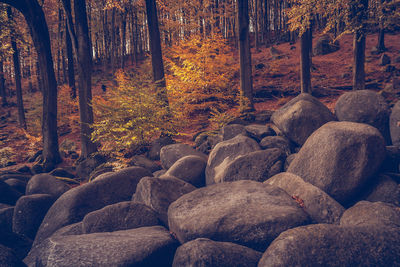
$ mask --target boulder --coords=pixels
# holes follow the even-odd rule
[[[244,180],[244,181],[221,183],[198,189],[181,197],[170,205],[168,212],[168,220],[170,231],[176,234],[179,241],[183,243],[202,237],[211,239],[216,241],[231,242],[249,247],[259,251],[264,251],[272,240],[285,230],[309,223],[309,217],[295,201],[285,192],[277,187],[253,181]]]
[[[324,34],[315,41],[315,44],[313,50],[313,55],[316,56],[320,55],[324,55],[335,52],[336,51],[340,49],[340,46],[339,41],[335,40],[335,42],[328,34]]]
[[[22,267],[26,266],[18,257],[13,250],[7,247],[0,244],[0,266],[5,267]]]
[[[231,124],[224,126],[221,130],[222,140],[225,141],[233,138],[237,136],[238,135],[246,135],[246,130],[244,125],[238,124]]]
[[[320,128],[310,136],[290,165],[287,171],[300,176],[305,181],[317,186],[343,205],[345,205],[354,200],[357,196],[370,181],[380,166],[385,157],[385,152],[384,139],[377,129],[366,124],[350,122],[330,122]]]
[[[392,204],[382,202],[378,202],[360,201],[350,208],[346,210],[340,220],[340,225],[345,226],[367,226],[376,225],[377,228],[388,227],[396,228],[400,227],[400,211],[399,207]]]
[[[354,91],[348,92],[340,96],[336,103],[335,109],[335,113],[339,121],[348,121],[352,122],[365,123],[375,127],[379,130],[385,139],[387,144],[390,144],[389,121],[390,109],[385,99],[377,93],[371,90],[358,90]]]
[[[264,253],[258,265],[259,267],[280,266],[386,266],[400,266],[400,244],[398,241],[400,237],[400,232],[398,229],[373,227],[347,227],[325,224],[312,225],[294,228],[283,233],[276,239],[272,243]]]
[[[169,169],[165,174],[176,177],[197,187],[205,186],[205,169],[207,164],[207,160],[202,157],[192,155],[190,156],[186,156],[176,161]]]
[[[154,178],[155,177],[159,177],[165,174],[166,174],[167,170],[162,169],[162,170],[157,171],[153,173]]]
[[[22,194],[25,194],[25,191],[27,183],[18,179],[13,178],[5,180],[5,183],[12,187],[14,189]]]
[[[67,267],[74,266],[78,267],[83,266],[96,266],[100,267],[115,266],[171,266],[174,254],[178,244],[166,229],[160,226],[154,226],[152,227],[145,227],[109,233],[96,233],[79,235],[61,236],[50,237],[32,249],[24,261],[29,266],[50,266]]]
[[[311,95],[303,93],[291,100],[272,114],[271,120],[290,140],[301,146],[312,133],[327,122],[336,120],[334,116],[327,107]]]
[[[245,266],[249,267],[253,266],[256,267],[262,255],[263,254],[247,247],[228,242],[218,242],[203,238],[199,238],[184,244],[177,249],[172,266],[175,267],[184,267],[195,266],[212,267],[216,266],[221,267],[241,267]]]
[[[151,208],[155,211],[162,222],[166,225],[168,225],[168,216],[167,214],[169,205],[176,200],[182,196],[186,194],[191,192],[196,189],[194,186],[179,179],[174,177],[164,178],[158,178],[144,177],[139,183],[135,195],[133,196],[132,201],[145,204]]]
[[[233,160],[220,172],[214,178],[214,182],[226,182],[242,180],[252,180],[262,182],[275,175],[282,171],[286,156],[283,151],[278,148],[273,148],[269,149],[252,152],[237,157]]]
[[[64,226],[78,222],[82,220],[86,214],[92,211],[97,210],[111,204],[129,200],[135,191],[138,183],[142,177],[152,175],[149,171],[140,167],[130,167],[114,173],[108,173],[101,175],[94,181],[74,188],[70,190],[57,199],[46,215],[39,229],[34,242],[36,244],[42,241],[53,234],[57,230]]]
[[[148,226],[154,226],[159,224],[157,216],[154,210],[153,210],[147,206],[140,203],[134,203],[130,201],[126,201],[110,205],[98,210],[88,213],[84,218],[82,222],[82,229],[85,234],[100,232],[112,232],[120,230],[125,230]]]
[[[18,199],[18,198],[22,196],[22,193],[19,192],[3,181],[0,180],[0,203],[12,205],[16,205],[15,204]]]
[[[297,155],[297,153],[292,153],[294,154],[289,154],[291,155],[287,156],[284,166],[284,171],[286,172],[291,163]]]
[[[232,139],[218,143],[214,149],[211,152],[208,159],[206,170],[206,185],[214,184],[216,180],[214,179],[222,172],[223,172],[226,166],[239,156],[244,155],[248,153],[260,150],[260,148],[256,141],[248,137],[242,135],[238,135]]]
[[[400,146],[400,101],[397,101],[393,108],[391,112],[390,119],[390,132],[391,140],[393,145]]]
[[[197,136],[196,134],[194,140],[195,144],[195,148],[199,151],[203,153],[208,155],[210,152],[215,146],[217,144],[222,141],[222,135],[215,131],[208,131],[204,132],[200,132]]]
[[[289,140],[285,137],[279,136],[267,136],[262,139],[259,144],[262,149],[277,148],[278,148],[285,152],[286,156],[290,154],[292,150],[292,146]]]
[[[263,138],[267,136],[271,136],[275,134],[273,130],[267,125],[254,124],[250,124],[250,125],[245,126],[246,134],[250,137],[254,139],[258,142],[260,142]]]
[[[148,152],[148,158],[152,160],[160,160],[160,152],[162,147],[172,144],[176,143],[175,142],[171,137],[167,136],[165,137],[161,137],[157,139],[152,142],[150,148]]]
[[[275,60],[283,58],[284,56],[283,52],[280,50],[279,50],[273,46],[271,46],[270,49],[270,54],[273,60]]]
[[[93,153],[95,154],[92,154],[88,157],[78,162],[76,168],[76,173],[78,177],[84,180],[89,180],[90,175],[92,171],[93,171],[100,165],[107,162],[107,161],[106,157],[98,153]]]
[[[56,198],[60,197],[63,194],[68,191],[71,187],[65,183],[53,176],[48,174],[37,174],[32,177],[29,181],[26,187],[26,195],[41,194],[48,194]]]
[[[13,232],[14,232],[20,235],[25,236],[33,240],[41,223],[47,212],[55,200],[53,196],[46,194],[35,194],[33,195],[22,196],[17,202],[14,210],[12,224]]]
[[[340,218],[344,211],[344,207],[320,189],[305,181],[300,177],[291,173],[286,172],[275,175],[264,183],[280,187],[301,204],[302,204],[304,211],[309,214],[314,223],[322,223],[339,224]]]
[[[0,244],[5,246],[13,250],[15,254],[19,259],[23,259],[27,255],[31,248],[32,244],[32,240],[26,237],[17,234],[12,232],[4,232],[0,231]]]
[[[0,209],[0,237],[2,233],[8,233],[12,232],[12,222],[14,210],[14,207],[10,207],[5,207]]]
[[[400,206],[400,185],[389,176],[380,174],[376,181],[376,182],[373,186],[371,191],[369,192],[365,198],[365,200],[372,202],[381,202],[390,203],[395,205]]]
[[[165,146],[161,149],[160,155],[160,159],[162,167],[167,170],[178,160],[183,157],[191,155],[202,157],[202,158],[207,159],[207,155],[198,151],[194,149],[190,146],[186,144],[173,144]]]
[[[70,178],[75,178],[75,175],[68,170],[63,168],[57,168],[53,170],[49,173],[49,174],[53,176],[63,177]]]
[[[391,63],[391,59],[385,52],[384,55],[383,53],[379,59],[379,63],[382,67],[383,66],[387,65]]]
[[[131,166],[137,166],[142,167],[149,170],[150,172],[154,172],[160,170],[161,168],[162,167],[154,162],[155,161],[150,160],[144,156],[140,155],[135,155],[137,156],[134,156],[130,159],[129,164]]]
[[[51,237],[61,236],[76,235],[80,235],[85,234],[83,230],[83,221],[65,226],[59,229],[55,232],[53,233]]]
[[[28,174],[12,173],[5,173],[0,175],[0,181],[5,181],[9,179],[17,179],[26,183],[31,179],[32,175]]]

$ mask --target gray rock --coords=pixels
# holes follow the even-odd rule
[[[47,212],[56,199],[52,196],[47,194],[34,194],[32,195],[22,196],[17,202],[14,210],[12,224],[13,232],[14,232],[20,235],[25,236],[33,240],[41,223]]]
[[[360,201],[350,208],[346,210],[340,220],[340,226],[371,226],[375,225],[380,228],[385,227],[400,227],[400,211],[399,207],[392,204],[381,202],[376,202]]]
[[[13,250],[5,246],[1,245],[0,246],[0,266],[5,267],[22,267],[26,266],[18,257]]]
[[[55,176],[71,178],[75,178],[75,175],[70,172],[69,170],[62,168],[57,168],[55,169],[49,173],[50,175]]]
[[[345,210],[344,207],[328,195],[325,192],[309,183],[305,182],[300,176],[285,172],[276,175],[266,181],[265,183],[279,187],[286,191],[293,198],[303,204],[304,211],[307,212],[315,223],[323,223],[338,224],[341,216]]]
[[[385,156],[385,149],[383,137],[375,127],[364,124],[349,122],[331,122],[326,124],[313,133],[301,149],[290,165],[287,171],[295,174],[301,177],[305,181],[317,186],[343,205],[347,204],[352,201],[363,188],[368,183],[380,166]]]
[[[64,226],[81,221],[87,213],[118,202],[130,200],[131,196],[136,190],[136,186],[142,177],[151,175],[151,173],[145,169],[140,167],[130,167],[114,173],[109,173],[101,175],[94,181],[72,189],[64,194],[55,202],[46,215],[39,229],[34,242],[36,244],[42,241],[53,234],[57,230]]]
[[[291,155],[287,156],[284,166],[284,171],[286,172],[291,163],[297,155],[297,153],[292,153],[294,154],[289,154]]]
[[[155,163],[154,161],[150,160],[144,156],[139,155],[135,155],[137,156],[134,156],[130,159],[129,164],[131,166],[137,166],[142,167],[149,170],[150,172],[154,172],[160,170],[161,170],[161,166]]]
[[[211,152],[208,159],[206,170],[206,185],[215,184],[215,178],[222,172],[223,172],[227,165],[239,156],[244,155],[248,153],[260,150],[260,148],[256,141],[248,137],[240,135],[229,140],[218,143],[214,149]]]
[[[400,146],[400,101],[398,101],[394,106],[391,112],[390,119],[390,132],[391,140],[393,145]]]
[[[307,138],[316,130],[324,124],[330,121],[334,121],[335,118],[328,108],[311,95],[303,93],[291,100],[272,114],[271,120],[289,139],[299,145],[303,145]]]
[[[90,155],[88,158],[84,159],[77,164],[76,169],[76,173],[78,177],[84,180],[89,180],[90,175],[92,171],[93,171],[100,165],[106,163],[107,160],[103,155],[97,153]]]
[[[166,173],[166,175],[170,175],[176,177],[197,187],[205,186],[205,169],[207,164],[207,160],[202,157],[196,156],[186,156],[176,161],[169,169]]]
[[[334,41],[328,34],[324,34],[315,41],[315,44],[313,48],[313,55],[316,56],[320,55],[324,55],[335,52],[336,51],[340,49],[340,45],[338,40]]]
[[[26,187],[26,195],[41,194],[47,194],[51,195],[55,198],[59,197],[66,192],[71,188],[70,186],[51,175],[47,174],[37,174],[32,177],[29,181]]]
[[[8,206],[10,207],[5,207],[0,209],[0,236],[1,234],[2,233],[8,233],[12,232],[12,220],[14,211],[14,207]]]
[[[149,159],[154,160],[160,160],[160,152],[162,147],[172,144],[176,143],[175,142],[171,137],[167,136],[165,137],[161,137],[153,141],[148,152],[148,155]]]
[[[251,124],[244,127],[248,136],[254,139],[258,142],[260,142],[263,138],[267,136],[271,136],[275,134],[273,130],[267,125],[253,124]]]
[[[292,198],[280,188],[253,181],[244,180],[244,181],[221,183],[198,189],[181,197],[170,205],[168,212],[169,227],[181,243],[203,237],[218,241],[231,242],[249,247],[259,251],[264,251],[272,240],[276,238],[283,231],[309,222],[309,217]]]
[[[372,191],[368,192],[368,194],[365,198],[365,200],[372,202],[383,202],[390,203],[395,205],[400,206],[400,185],[390,177],[386,175],[380,175],[377,179],[377,183],[373,185]]]
[[[121,230],[125,230],[148,226],[154,226],[159,224],[157,216],[154,210],[140,203],[134,203],[130,201],[126,201],[106,206],[107,207],[88,213],[84,218],[82,222],[82,229],[85,234],[100,232],[111,232]]]
[[[382,66],[383,66],[387,65],[391,63],[391,59],[388,55],[384,53],[385,54],[382,54],[379,60],[379,64]]]
[[[175,255],[172,267],[190,267],[195,266],[212,267],[216,266],[221,267],[239,267],[248,266],[246,267],[256,266],[262,255],[263,254],[247,247],[227,242],[218,242],[203,238],[200,238],[186,243],[178,248]]]
[[[282,171],[286,156],[283,151],[278,148],[272,148],[270,149],[252,152],[237,157],[231,162],[220,172],[214,178],[214,182],[226,182],[242,180],[252,180],[260,182],[263,182],[269,178],[281,172]]]
[[[80,235],[84,234],[83,229],[83,221],[65,226],[59,229],[50,236],[52,237],[61,236],[76,235]]]
[[[47,266],[68,267],[72,266],[76,267],[91,266],[103,267],[116,266],[171,266],[174,253],[178,245],[177,243],[166,229],[160,226],[154,226],[152,227],[145,227],[109,233],[97,233],[80,235],[62,236],[50,237],[32,249],[24,261],[29,266]]]
[[[153,176],[158,178],[159,177],[163,175],[168,171],[163,169],[158,171],[157,171],[153,173]]]
[[[22,193],[19,192],[3,181],[0,180],[0,203],[12,205],[16,205],[15,204],[18,199],[18,198],[22,196]]]
[[[368,124],[378,129],[385,139],[387,144],[390,144],[389,121],[390,109],[385,99],[374,91],[370,90],[358,90],[349,92],[348,92],[340,96],[335,105],[335,113],[339,121],[348,121]]]
[[[400,237],[400,231],[396,229],[373,227],[345,227],[327,224],[317,224],[291,229],[283,233],[276,239],[272,243],[263,255],[259,263],[258,267],[281,266],[383,266],[400,266],[400,244],[398,241]]]
[[[279,148],[287,154],[285,155],[289,155],[290,154],[292,149],[292,145],[290,143],[290,139],[289,141],[286,137],[278,136],[267,136],[260,141],[259,145],[260,145],[262,149],[277,148]]]
[[[239,135],[246,135],[246,130],[244,125],[238,124],[231,124],[225,126],[221,129],[221,133],[223,141],[225,141],[233,138]]]
[[[166,225],[168,225],[168,218],[167,214],[169,205],[176,200],[182,196],[186,194],[191,192],[196,189],[194,186],[179,179],[174,177],[164,178],[156,178],[144,177],[139,183],[135,194],[132,199],[132,201],[145,204],[151,208],[155,211],[162,222]]]
[[[18,179],[13,178],[5,180],[5,183],[12,187],[14,189],[22,194],[25,194],[25,191],[27,183]]]
[[[207,159],[207,155],[198,151],[194,149],[190,146],[185,144],[171,144],[173,145],[168,145],[163,147],[161,150],[160,155],[160,159],[162,167],[167,170],[178,160],[183,157],[191,155],[193,155],[201,157],[205,159]]]

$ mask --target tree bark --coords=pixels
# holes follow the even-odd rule
[[[66,42],[65,44],[67,53],[68,65],[68,84],[71,89],[71,97],[72,99],[76,99],[77,94],[76,93],[75,79],[74,62],[72,47],[71,38],[69,33],[68,32],[68,28],[67,21],[65,21],[66,33]]]
[[[44,170],[48,171],[61,161],[58,145],[57,124],[57,87],[53,65],[53,61],[51,53],[51,48],[48,28],[43,11],[37,0],[22,0],[18,1],[10,0],[0,0],[2,2],[10,5],[16,8],[24,15],[30,30],[35,47],[37,51],[39,64],[43,85],[43,112],[42,125]]]
[[[164,75],[164,68],[162,56],[161,44],[157,13],[156,2],[155,0],[146,0],[146,7],[147,17],[149,36],[150,48],[152,61],[153,77],[155,83],[157,87],[157,96],[163,105],[167,107],[169,106],[166,88],[166,83]]]
[[[3,65],[3,61],[0,61],[0,95],[2,98],[2,105],[3,107],[8,105],[7,100],[5,83],[4,72]]]
[[[251,56],[250,48],[249,31],[249,21],[248,0],[237,0],[238,18],[238,26],[239,46],[240,68],[240,87],[242,96],[241,105],[241,109],[243,112],[254,111],[253,98],[252,73]]]
[[[299,38],[301,38],[301,42],[300,43],[301,47],[300,58],[300,66],[301,70],[300,74],[301,78],[301,93],[311,93],[311,66],[310,47],[311,43],[310,36],[311,38],[310,32],[309,34],[310,28],[303,33],[303,35]]]
[[[365,37],[364,33],[359,30],[358,30],[354,33],[353,44],[353,90],[364,90],[365,88]]]

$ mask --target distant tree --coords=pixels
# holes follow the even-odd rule
[[[1,59],[0,64],[0,95],[2,98],[2,105],[3,107],[8,105],[7,100],[5,83],[4,72],[3,66],[3,62]]]
[[[250,111],[254,110],[253,99],[252,71],[251,58],[250,46],[249,33],[249,15],[248,0],[237,0],[238,20],[238,27],[239,45],[240,67],[240,86],[242,97],[241,105],[241,109],[243,112]]]
[[[44,169],[48,170],[52,168],[61,161],[58,145],[57,124],[57,85],[54,72],[49,33],[47,25],[43,11],[37,0],[21,0],[17,1],[13,0],[0,0],[0,2],[8,4],[19,10],[24,16],[30,29],[32,38],[37,51],[39,64],[43,82],[43,87],[42,91],[43,95],[43,113],[42,124]]]

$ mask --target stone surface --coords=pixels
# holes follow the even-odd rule
[[[151,208],[155,211],[162,222],[166,225],[168,225],[168,216],[167,214],[169,205],[176,200],[182,196],[186,194],[191,192],[196,189],[194,186],[179,179],[174,177],[162,178],[155,178],[145,177],[138,184],[136,192],[133,197],[132,201],[145,204]]]
[[[207,159],[207,155],[198,151],[194,149],[190,146],[185,144],[171,144],[173,145],[169,145],[162,147],[160,154],[160,159],[162,167],[167,170],[178,160],[183,157],[191,155],[199,156],[205,159]]]
[[[130,230],[118,231],[110,233],[97,233],[80,235],[62,236],[51,237],[32,249],[24,261],[29,266],[38,266],[77,267],[90,266],[103,267],[116,266],[171,266],[174,253],[178,245],[177,243],[166,229],[160,226],[154,226],[152,227],[144,227]]]
[[[237,157],[231,162],[219,173],[215,176],[214,181],[217,182],[225,182],[243,180],[252,180],[262,182],[275,175],[282,171],[286,156],[283,151],[278,148],[272,148],[270,149],[257,151],[253,152],[243,155]]]
[[[19,192],[3,181],[0,180],[0,203],[12,205],[14,205],[18,199],[18,198],[22,196],[22,193]]]
[[[248,153],[260,150],[260,148],[256,141],[248,137],[242,135],[238,135],[232,139],[218,143],[214,149],[211,152],[208,159],[206,170],[206,185],[214,184],[219,174],[224,171],[227,165],[239,156],[244,155]]]
[[[340,225],[345,226],[368,226],[375,225],[380,228],[385,227],[392,227],[396,228],[400,227],[400,211],[399,207],[388,203],[378,202],[360,201],[350,208],[346,210],[340,220]]]
[[[0,266],[5,267],[22,267],[26,266],[17,256],[13,250],[5,246],[1,245],[0,246]]]
[[[340,96],[337,101],[335,107],[335,113],[339,121],[348,121],[368,124],[378,129],[385,139],[387,144],[390,144],[389,120],[390,110],[386,100],[382,96],[371,90],[359,90],[348,92]]]
[[[313,48],[313,55],[316,56],[321,55],[325,55],[336,51],[340,49],[340,45],[338,41],[334,41],[328,34],[325,34],[315,40],[315,44]]]
[[[373,227],[344,227],[335,225],[323,224],[317,224],[291,229],[283,233],[276,239],[272,243],[263,255],[259,263],[258,267],[281,266],[383,266],[400,266],[400,244],[398,241],[400,238],[400,231],[397,229]]]
[[[286,191],[292,197],[303,203],[303,208],[310,216],[315,223],[323,223],[338,224],[341,216],[345,210],[344,207],[320,189],[305,181],[300,177],[291,173],[284,172],[276,175],[267,180],[265,183],[279,187]]]
[[[84,180],[89,180],[90,174],[91,172],[95,170],[98,166],[107,162],[107,160],[103,155],[96,153],[91,155],[87,158],[79,162],[78,163],[76,167],[76,173],[78,177]]]
[[[47,194],[51,195],[55,198],[59,197],[70,189],[71,187],[69,186],[65,183],[59,180],[53,176],[48,174],[37,174],[32,177],[29,181],[26,187],[26,195],[39,194]]]
[[[136,186],[142,177],[152,175],[149,171],[140,167],[130,167],[114,173],[108,173],[101,175],[94,181],[72,189],[64,194],[55,202],[46,215],[39,229],[35,239],[35,244],[50,236],[57,230],[64,226],[81,221],[87,213],[118,202],[130,200],[131,196],[136,190]]]
[[[274,135],[274,132],[269,126],[265,125],[255,124],[251,124],[246,126],[245,125],[245,130],[248,136],[254,139],[258,142],[259,142],[265,137]]]
[[[287,171],[295,174],[301,177],[305,181],[317,186],[343,205],[347,204],[352,201],[373,176],[380,166],[385,156],[385,150],[384,141],[381,135],[377,129],[371,126],[364,124],[349,122],[330,122],[320,128],[308,139],[290,165]]]
[[[167,136],[168,137],[162,137],[157,139],[153,141],[148,152],[148,155],[149,159],[154,160],[160,160],[160,152],[162,147],[172,144],[176,143],[175,142],[172,138]]]
[[[5,180],[5,183],[12,187],[15,190],[21,193],[21,194],[25,194],[25,191],[27,183],[18,179],[12,178],[10,179]]]
[[[207,160],[202,157],[196,156],[186,156],[181,158],[174,163],[169,169],[166,173],[166,175],[170,175],[176,177],[197,187],[205,186],[205,169],[207,164]]]
[[[395,145],[400,146],[400,101],[397,101],[392,110],[390,116],[390,133],[392,144]]]
[[[83,233],[110,232],[121,230],[125,230],[148,226],[154,226],[159,224],[156,212],[147,206],[140,203],[135,203],[130,201],[126,201],[106,206],[107,207],[88,213],[82,221],[82,227]]]
[[[168,211],[169,229],[175,234],[181,243],[203,237],[218,241],[231,242],[249,247],[259,251],[264,251],[272,240],[276,238],[283,231],[309,222],[309,217],[292,198],[280,188],[253,181],[245,181],[221,183],[196,190],[183,196],[171,204]]]
[[[388,55],[384,53],[384,55],[383,53],[379,59],[379,63],[382,67],[383,66],[387,65],[391,63],[391,59]]]
[[[13,216],[12,227],[14,232],[20,235],[25,236],[33,240],[42,221],[47,212],[56,199],[52,196],[47,194],[34,194],[32,195],[22,196],[17,202],[14,211]]]
[[[292,146],[290,142],[286,137],[278,136],[267,136],[261,140],[259,144],[262,149],[277,148],[281,149],[283,151],[288,155],[291,153],[292,147]]]
[[[178,248],[175,255],[172,267],[190,267],[194,266],[213,267],[217,266],[220,267],[242,267],[246,266],[249,267],[253,266],[256,267],[262,255],[262,253],[246,247],[228,242],[218,242],[203,238],[200,238],[186,243]]]
[[[231,124],[225,126],[221,129],[221,133],[223,141],[225,141],[233,138],[239,135],[246,135],[246,130],[244,125],[238,124]]]
[[[130,159],[129,164],[131,166],[137,166],[142,167],[149,170],[152,173],[161,169],[161,166],[155,163],[154,161],[150,160],[144,156],[140,155],[135,155],[137,156],[134,156]]]
[[[373,186],[371,191],[369,192],[365,198],[365,200],[372,202],[383,202],[390,203],[395,205],[400,206],[400,185],[390,177],[386,175],[379,175],[376,182]]]
[[[311,95],[303,93],[291,100],[272,114],[271,120],[289,139],[299,145],[303,145],[307,138],[317,129],[327,122],[335,120],[334,116],[327,107]]]

